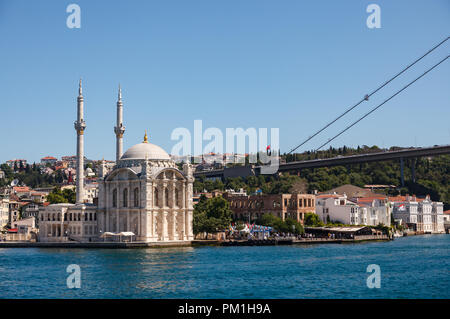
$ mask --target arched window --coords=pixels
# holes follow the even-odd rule
[[[128,190],[126,187],[123,191],[123,207],[128,207]]]
[[[139,190],[140,189],[136,188],[134,190],[134,207],[139,207]]]
[[[159,207],[159,197],[158,190],[156,187],[154,190],[154,205],[155,207]]]
[[[112,205],[113,207],[117,207],[117,189],[114,189],[112,195]]]
[[[175,190],[175,205],[178,207],[180,207],[179,192],[179,191],[176,187]]]
[[[169,205],[169,194],[167,186],[165,189],[164,187],[164,196],[165,200],[164,207],[168,207]]]

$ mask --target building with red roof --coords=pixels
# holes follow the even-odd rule
[[[366,225],[375,226],[381,224],[389,226],[391,223],[391,209],[388,203],[386,196],[371,194],[367,197],[357,197],[349,199],[345,193],[343,194],[321,194],[316,196],[316,213],[324,223],[331,222],[338,222],[349,225]]]
[[[388,197],[393,207],[393,213],[394,219],[401,221],[401,223],[410,229],[420,233],[445,233],[444,223],[443,204],[442,202],[433,202],[428,194],[425,198],[419,198],[414,195],[407,195],[403,196]]]

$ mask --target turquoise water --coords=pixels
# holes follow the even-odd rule
[[[449,251],[450,235],[429,235],[401,238],[388,242],[371,242],[355,244],[328,244],[301,246],[233,247],[215,247],[113,250],[109,249],[56,249],[22,248],[0,249],[0,298],[7,298],[450,298],[450,255]],[[81,268],[81,289],[68,289],[66,283],[67,276],[66,269],[69,264],[78,264]],[[365,283],[370,274],[365,271],[369,264],[378,264],[381,269],[381,288],[369,289]]]

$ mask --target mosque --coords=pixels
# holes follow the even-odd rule
[[[67,241],[90,242],[103,241],[107,238],[130,237],[135,241],[144,242],[160,242],[189,241],[193,240],[193,173],[191,165],[187,163],[183,164],[182,170],[178,169],[176,164],[162,148],[149,142],[146,132],[143,142],[132,146],[123,154],[123,137],[125,130],[123,123],[123,108],[121,87],[119,87],[117,106],[117,123],[114,129],[116,140],[116,165],[109,170],[103,161],[98,170],[98,179],[99,189],[97,206],[85,202],[84,179],[84,133],[86,126],[83,113],[84,106],[81,79],[77,101],[77,120],[74,124],[77,133],[76,204],[53,204],[43,208],[39,213],[39,242],[62,242]]]

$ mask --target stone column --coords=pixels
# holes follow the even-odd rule
[[[138,222],[137,226],[138,232],[136,235],[136,237],[141,236],[142,233],[141,228],[141,217],[142,219],[141,208],[138,213],[137,224]]]
[[[174,178],[171,183],[171,194],[172,202],[170,207],[174,208],[176,205],[176,180],[174,175]]]
[[[85,216],[84,217],[85,212],[82,210],[80,213],[80,220],[81,218],[80,224],[80,228],[81,228],[80,232],[80,236],[83,237],[84,237],[84,227],[83,223]]]
[[[64,235],[64,212],[62,212],[61,215],[61,222],[60,226],[61,232],[61,237],[65,236]]]
[[[153,211],[151,213],[152,222],[151,227],[152,225],[151,231],[151,235],[155,241],[159,240],[159,236],[158,235],[156,226],[157,216],[157,212]]]
[[[177,232],[177,221],[178,213],[177,211],[173,211],[172,214],[172,240],[178,240],[179,238],[179,236]]]
[[[187,208],[186,193],[186,185],[184,182],[182,185],[182,201],[181,205],[183,209],[186,209]]]
[[[162,220],[162,239],[163,241],[167,241],[169,240],[168,231],[168,213],[167,211],[163,211],[161,216]]]
[[[181,238],[179,239],[183,240],[187,240],[186,235],[187,237],[186,227],[187,223],[186,214],[186,209],[183,209],[182,213],[181,218],[182,219],[181,224],[179,228],[181,229],[180,232]]]
[[[188,223],[187,224],[188,232],[187,234],[188,240],[193,240],[193,236],[192,219],[192,211],[190,210],[188,210],[187,219]]]

